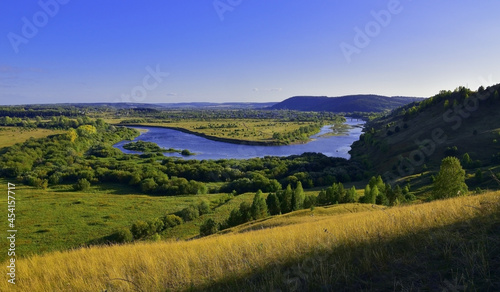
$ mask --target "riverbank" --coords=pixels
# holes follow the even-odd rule
[[[300,155],[306,152],[311,152],[322,153],[327,156],[334,157],[340,157],[348,159],[350,157],[348,153],[353,142],[359,139],[362,129],[356,126],[350,130],[348,135],[325,137],[320,137],[321,135],[331,131],[331,125],[322,127],[319,133],[311,135],[307,143],[299,143],[283,145],[268,145],[272,143],[257,143],[253,141],[247,143],[240,141],[230,141],[234,143],[228,143],[219,138],[212,139],[208,139],[203,136],[190,133],[191,131],[182,130],[172,127],[168,128],[163,125],[149,126],[142,124],[128,125],[131,127],[144,127],[150,131],[141,135],[140,140],[155,143],[162,148],[185,149],[197,154],[196,156],[186,157],[182,157],[185,159],[247,159],[255,157]],[[131,141],[123,141],[113,146],[129,154],[128,150],[123,148],[123,145]],[[181,157],[176,153],[165,153],[166,156]]]
[[[275,141],[257,141],[228,138],[213,136],[198,132],[179,127],[166,126],[162,125],[156,125],[148,123],[140,124],[136,124],[132,123],[130,124],[115,124],[115,126],[137,127],[141,127],[162,128],[176,130],[182,132],[198,136],[207,139],[215,141],[236,144],[255,146],[277,146],[294,144],[295,143],[286,144],[286,143],[274,140]],[[299,144],[304,144],[302,143],[296,143]]]

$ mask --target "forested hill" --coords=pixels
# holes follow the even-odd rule
[[[459,87],[453,91],[443,90],[438,94],[422,101],[409,104],[390,113],[367,123],[365,127],[365,133],[361,136],[359,141],[353,144],[351,152],[352,159],[362,162],[376,173],[386,174],[386,179],[391,176],[397,178],[437,171],[443,157],[454,156],[461,159],[462,166],[470,172],[483,171],[485,177],[491,178],[490,170],[496,173],[500,170],[500,84],[486,88],[480,87],[476,92],[464,87]],[[477,182],[479,187],[484,188],[489,187],[478,177]]]
[[[304,111],[317,111],[342,112],[381,112],[387,110],[391,110],[413,102],[422,100],[422,98],[412,97],[406,97],[398,96],[392,97],[376,95],[350,95],[346,96],[335,97],[319,96],[297,96],[289,98],[271,107],[271,109],[284,109]]]

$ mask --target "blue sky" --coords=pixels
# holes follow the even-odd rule
[[[0,5],[0,104],[56,103],[67,102],[223,102],[255,102],[278,101],[297,95],[323,95],[332,96],[367,93],[387,95],[430,96],[442,89],[453,89],[461,85],[475,88],[500,82],[500,32],[500,1],[436,1],[386,0],[382,1],[274,0],[196,0],[129,1],[123,0],[96,1],[58,0],[25,1],[4,0]]]

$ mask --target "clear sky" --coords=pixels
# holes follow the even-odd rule
[[[297,95],[323,95],[332,96],[367,93],[387,95],[431,96],[443,89],[453,89],[462,85],[472,89],[500,82],[500,1],[492,0],[478,1],[344,0],[167,0],[147,1],[109,0],[105,1],[87,0],[2,0],[0,6],[0,104],[56,103],[65,102],[115,102],[124,101],[154,103],[159,102],[255,102],[278,101]]]

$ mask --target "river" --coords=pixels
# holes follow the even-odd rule
[[[255,157],[300,155],[305,152],[315,152],[322,153],[327,156],[334,157],[350,158],[348,152],[354,142],[358,140],[362,132],[364,121],[348,118],[346,123],[352,127],[344,135],[334,136],[324,135],[331,132],[331,125],[323,126],[319,133],[311,136],[312,141],[304,144],[298,144],[275,146],[256,146],[252,145],[236,144],[211,140],[191,134],[167,128],[134,126],[133,128],[147,130],[142,132],[134,141],[140,140],[150,142],[154,142],[163,148],[186,149],[197,154],[190,156],[183,156],[178,153],[164,153],[165,156],[170,156],[181,157],[185,159],[196,159],[200,160],[209,159],[246,159]],[[121,141],[113,146],[126,153],[140,153],[124,149],[123,146],[131,141]]]

